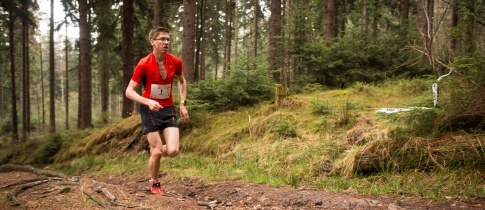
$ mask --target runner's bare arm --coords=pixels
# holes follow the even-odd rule
[[[136,88],[137,88],[139,84],[132,80],[130,80],[130,82],[127,87],[125,93],[126,97],[134,101],[135,102],[146,105],[148,106],[150,110],[155,111],[157,111],[163,108],[159,103],[155,101],[141,96],[136,92]]]
[[[178,85],[180,96],[180,100],[186,100],[187,90],[187,84],[183,74],[181,75],[177,75],[178,81]],[[186,108],[184,104],[180,104],[180,116],[185,120],[183,121],[187,122],[189,118],[187,109]]]

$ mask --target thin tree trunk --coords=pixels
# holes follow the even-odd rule
[[[154,0],[154,12],[153,23],[153,27],[162,26],[162,1],[164,0]]]
[[[50,100],[49,104],[50,110],[50,116],[49,120],[50,122],[50,126],[49,130],[51,133],[56,131],[55,116],[55,87],[54,80],[55,82],[54,68],[55,70],[54,64],[55,66],[54,57],[54,0],[51,0],[51,10],[50,23],[49,44],[49,65],[50,63],[49,70],[49,90]]]
[[[455,30],[458,25],[458,9],[455,5],[453,6],[452,7],[452,17],[451,28]],[[457,41],[456,37],[452,35],[451,40],[451,46],[450,46],[453,53],[456,53],[457,45]]]
[[[22,18],[22,40],[21,38],[22,49],[22,92],[21,90],[22,96],[22,130],[21,141],[25,142],[27,139],[27,132],[28,128],[27,123],[27,102],[28,104],[27,96],[28,91],[27,83],[28,85],[27,78],[27,62],[28,58],[27,49],[27,41],[28,43],[27,34],[28,26],[27,20],[26,18]],[[24,0],[20,3],[22,3],[22,10],[23,14],[28,12],[27,6],[27,2]]]
[[[286,4],[285,9],[286,10],[285,14],[286,18],[285,29],[285,50],[284,69],[284,85],[285,87],[289,87],[290,75],[290,54],[289,50],[290,46],[290,20],[291,6],[291,0],[286,0]]]
[[[195,64],[194,58],[196,27],[196,0],[184,0],[183,25],[182,52],[182,59],[185,75],[184,75],[188,83],[195,83]]]
[[[40,59],[41,65],[40,69],[41,83],[41,96],[42,114],[42,128],[44,128],[45,124],[45,97],[44,92],[45,94],[44,83],[44,79],[43,64],[43,60],[42,41],[40,44]]]
[[[253,0],[254,7],[253,22],[253,41],[252,39],[253,47],[253,57],[256,58],[257,58],[258,52],[258,26],[259,18],[258,20],[259,5],[259,1],[257,0]],[[255,70],[257,62],[254,62],[255,66],[254,67]]]
[[[330,40],[336,37],[336,33],[337,34],[335,29],[336,21],[336,17],[338,9],[337,2],[336,0],[327,0],[326,20],[326,32],[325,34],[326,40]]]
[[[279,61],[282,49],[281,24],[281,0],[271,0],[270,8],[271,14],[269,20],[269,56],[268,58],[270,66],[269,70],[272,75],[276,83],[281,83],[281,72],[282,66]]]
[[[65,27],[65,34],[66,32],[65,41],[65,81],[66,79],[65,88],[65,93],[66,91],[65,98],[65,123],[66,130],[69,130],[69,85],[68,69],[69,57],[69,46],[67,34],[68,34],[67,27],[67,12],[66,10],[65,17],[66,24]]]
[[[198,0],[197,7],[198,14],[196,18],[196,25],[200,26],[198,31],[196,31],[195,48],[195,55],[194,76],[194,80],[196,81],[200,81],[201,76],[200,69],[200,55],[201,45],[204,27],[204,8],[205,0]]]
[[[16,89],[15,80],[15,47],[14,38],[15,20],[16,18],[11,8],[9,11],[9,35],[10,55],[10,59],[11,81],[11,90],[12,100],[11,98],[12,106],[12,141],[16,143],[20,142],[19,141],[18,130],[17,107],[16,105],[17,103]]]
[[[231,7],[232,3],[232,0],[226,0],[225,3],[224,27],[224,58],[222,75],[225,76],[226,72],[230,70],[231,54],[230,55],[231,49],[231,29],[232,11]]]
[[[123,87],[127,87],[130,81],[133,72],[134,64],[133,59],[134,55],[133,51],[134,21],[134,17],[133,15],[134,11],[133,0],[123,0],[123,11],[122,34],[122,50],[123,72]],[[122,118],[126,118],[132,115],[134,110],[134,102],[128,98],[123,94]]]
[[[238,49],[238,21],[238,0],[235,0],[234,7],[234,21],[233,19],[234,25],[234,57],[233,62],[234,60],[234,64],[237,68]]]
[[[409,16],[409,0],[401,0],[401,25],[400,23],[401,30],[400,37],[401,35],[401,40],[405,40],[407,37],[408,32]]]

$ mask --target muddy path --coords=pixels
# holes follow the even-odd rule
[[[176,179],[168,173],[162,172],[160,174],[165,195],[153,195],[149,193],[148,179],[144,173],[130,174],[122,176],[103,176],[89,177],[79,176],[71,177],[60,174],[48,174],[26,170],[0,170],[0,189],[2,193],[0,209],[271,209],[275,210],[280,209],[441,209],[483,209],[485,204],[485,198],[475,198],[473,202],[454,199],[446,201],[438,201],[417,197],[380,195],[376,196],[360,195],[352,191],[337,193],[287,187],[275,187],[262,184],[256,184],[236,182],[213,182],[209,183],[194,179]]]

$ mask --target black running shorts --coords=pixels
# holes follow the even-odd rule
[[[157,112],[150,110],[147,105],[140,105],[140,112],[142,120],[142,133],[145,134],[157,131],[162,131],[166,128],[171,127],[178,127],[177,119],[175,110],[174,106],[165,107]]]

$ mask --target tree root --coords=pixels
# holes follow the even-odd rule
[[[55,177],[66,178],[68,177],[63,174],[59,173],[50,171],[43,170],[35,168],[29,165],[6,164],[0,166],[0,173],[3,172],[18,172],[22,171],[23,172],[27,172],[35,174],[39,176],[50,177]]]
[[[0,189],[8,188],[20,185],[21,186],[14,190],[7,193],[8,200],[12,201],[13,203],[18,205],[17,200],[17,195],[26,190],[31,188],[45,183],[50,182],[57,185],[79,185],[79,183],[73,181],[67,180],[67,176],[60,173],[38,169],[28,165],[5,164],[0,167],[0,173],[15,172],[26,172],[38,175],[41,177],[32,179],[22,180],[18,182],[10,184],[0,187]],[[49,191],[44,192],[50,192]]]
[[[48,180],[40,180],[42,181],[37,181],[32,183],[23,185],[15,190],[8,193],[7,196],[9,200],[16,203],[16,196],[23,191],[35,186],[48,182]]]
[[[90,180],[92,185],[85,182],[81,183],[79,177],[69,177],[63,174],[34,168],[34,167],[27,165],[7,164],[0,166],[0,173],[17,172],[27,172],[40,176],[37,178],[27,179],[8,184],[4,186],[0,186],[0,189],[5,189],[15,187],[15,189],[7,193],[8,200],[12,202],[12,206],[20,206],[20,202],[17,201],[17,196],[21,193],[31,188],[47,183],[51,183],[55,185],[55,187],[31,192],[25,195],[27,196],[40,195],[46,197],[49,193],[62,194],[70,192],[73,190],[70,186],[81,186],[82,187],[88,184],[90,190],[81,190],[82,193],[102,207],[106,209],[114,209],[110,206],[116,206],[124,208],[135,208],[139,206],[137,205],[126,204],[115,202],[118,199],[104,186],[113,187],[119,187],[119,186],[93,180]],[[108,199],[98,198],[91,192],[96,192],[105,196]],[[67,186],[65,187],[58,187],[60,186]]]

